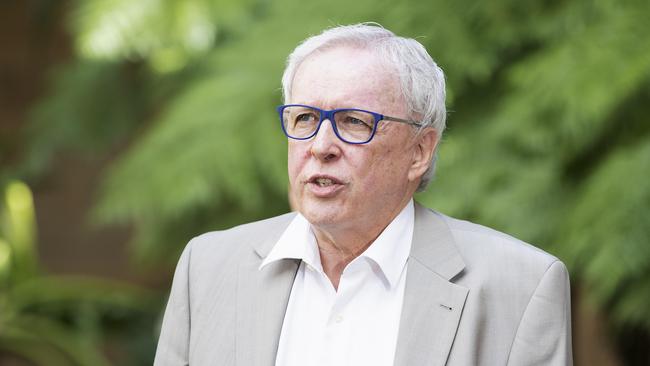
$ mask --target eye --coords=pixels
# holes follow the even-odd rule
[[[304,122],[313,122],[318,121],[318,115],[317,117],[314,113],[308,112],[304,112],[296,115],[294,119],[295,123]]]
[[[367,125],[368,124],[364,121],[360,119],[352,117],[348,117],[346,123],[348,124],[355,125],[359,125],[363,124]]]
[[[341,115],[338,124],[343,126],[343,128],[353,129],[358,130],[363,129],[367,129],[372,130],[373,126],[373,117],[360,112],[354,113],[348,113]]]

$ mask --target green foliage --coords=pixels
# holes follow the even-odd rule
[[[27,186],[19,182],[14,181],[7,184],[0,202],[0,207],[5,208],[0,210],[0,274],[0,289],[6,289],[11,283],[24,281],[33,277],[37,274],[37,261],[34,244],[35,238],[35,217],[31,192]]]
[[[47,170],[53,154],[64,149],[73,149],[89,154],[107,150],[119,139],[124,139],[128,133],[133,131],[139,120],[143,118],[142,111],[147,102],[140,90],[141,86],[136,81],[145,77],[137,78],[139,72],[133,65],[94,61],[79,60],[54,70],[52,81],[52,94],[31,111],[31,123],[26,133],[29,142],[20,173],[25,176],[32,176],[42,174]]]
[[[40,275],[35,248],[35,225],[32,198],[29,188],[21,182],[11,182],[3,188],[4,198],[0,206],[1,225],[0,230],[0,353],[10,353],[36,365],[61,366],[101,366],[110,364],[100,347],[107,335],[105,330],[109,324],[130,323],[139,325],[137,318],[149,318],[145,329],[150,329],[152,309],[156,307],[158,297],[140,288],[111,281],[78,277],[65,277]],[[152,361],[147,359],[145,364]]]
[[[564,228],[567,240],[573,244],[566,251],[573,267],[580,271],[584,277],[592,280],[591,290],[601,303],[608,304],[612,316],[617,320],[638,324],[650,328],[650,280],[650,247],[646,244],[650,234],[648,222],[648,212],[650,212],[650,181],[647,176],[650,169],[650,138],[644,141],[630,146],[622,147],[608,156],[592,175],[591,179],[577,192],[576,204],[571,213],[570,219]]]
[[[76,36],[76,47],[79,53],[87,58],[107,60],[146,59],[154,70],[163,73],[174,72],[184,67],[193,59],[212,48],[224,24],[240,22],[247,17],[250,4],[246,1],[221,0],[217,2],[209,0],[195,0],[177,1],[155,0],[132,1],[126,0],[98,0],[79,2],[72,17],[72,28]]]
[[[585,282],[598,303],[610,310],[616,325],[636,324],[650,330],[650,254],[646,244],[650,225],[650,187],[648,181],[650,128],[647,121],[650,72],[650,3],[643,0],[487,1],[336,1],[307,3],[291,0],[269,2],[199,1],[151,1],[140,2],[91,0],[78,4],[72,23],[80,55],[43,103],[54,126],[72,131],[100,131],[102,127],[125,124],[121,134],[99,133],[113,143],[130,133],[131,145],[107,172],[95,216],[102,222],[132,223],[135,227],[134,248],[140,258],[173,260],[190,235],[276,214],[288,209],[285,144],[273,110],[280,102],[279,81],[286,55],[302,39],[331,25],[373,20],[402,35],[419,38],[448,74],[450,123],[441,148],[438,177],[419,200],[446,213],[484,223],[546,248],[568,263],[575,278]],[[66,110],[89,105],[86,120],[92,120],[92,108],[103,109],[86,98],[100,79],[111,85],[128,74],[124,65],[148,70],[146,76],[131,77],[131,89],[105,89],[116,93],[105,97],[113,105],[129,111],[121,122],[116,115],[98,112],[105,122],[87,125],[80,119],[69,120]],[[73,77],[98,59],[103,60],[93,79],[78,79]],[[147,122],[147,129],[132,132],[139,122]],[[36,137],[33,147],[48,145]],[[63,86],[72,83],[74,94]]]

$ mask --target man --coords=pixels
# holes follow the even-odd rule
[[[425,187],[434,172],[435,152],[445,125],[444,74],[417,41],[399,37],[379,26],[364,24],[333,28],[306,40],[291,54],[282,80],[286,105],[277,108],[283,129],[288,138],[288,166],[291,202],[297,212],[197,237],[189,243],[178,264],[162,327],[155,365],[571,365],[569,288],[566,268],[556,258],[509,236],[475,224],[447,217],[413,203],[413,193]]]

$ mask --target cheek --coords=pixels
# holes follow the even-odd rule
[[[304,159],[305,149],[301,146],[294,143],[290,141],[288,147],[288,173],[290,182],[293,183],[296,178],[299,174],[306,160]]]
[[[369,192],[376,191],[382,184],[386,177],[385,175],[387,167],[378,154],[349,154],[347,161],[351,174],[355,179],[357,185],[356,189],[363,192]]]
[[[368,189],[374,189],[388,192],[402,189],[404,184],[408,183],[409,160],[408,155],[408,151],[402,151],[393,147],[387,147],[382,154],[375,156],[368,168],[367,176],[365,184]]]

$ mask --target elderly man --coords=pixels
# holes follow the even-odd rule
[[[566,267],[553,256],[509,236],[475,224],[451,218],[413,203],[413,194],[425,186],[434,172],[435,152],[445,125],[444,74],[418,42],[398,36],[375,25],[362,24],[332,28],[303,42],[291,54],[282,80],[286,104],[277,108],[283,131],[288,137],[288,170],[291,202],[297,212],[197,237],[188,244],[178,264],[160,335],[155,365],[541,365],[571,365],[569,285]]]

